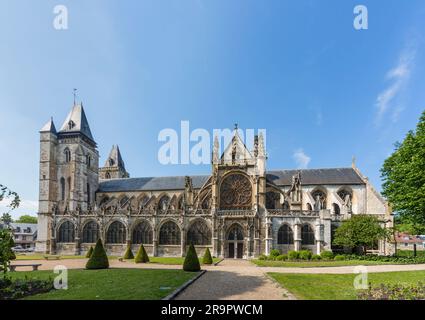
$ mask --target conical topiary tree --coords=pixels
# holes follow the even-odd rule
[[[142,244],[139,249],[136,255],[135,259],[135,263],[147,263],[149,262],[149,258],[145,249],[143,245],[144,244]]]
[[[105,269],[109,268],[109,261],[102,243],[101,239],[98,239],[98,240],[91,256],[88,261],[86,265],[86,269]]]
[[[189,271],[193,272],[200,271],[200,265],[198,257],[195,249],[193,245],[194,244],[191,244],[188,249],[186,255],[183,266],[183,270],[185,271]]]
[[[123,257],[125,259],[134,259],[134,256],[131,249],[131,245],[128,245]]]
[[[202,262],[204,264],[210,265],[214,262],[213,261],[209,248],[207,248],[204,254]]]
[[[88,258],[90,258],[93,252],[93,247],[91,246],[87,252],[85,257]]]

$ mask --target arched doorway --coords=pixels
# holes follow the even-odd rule
[[[244,238],[243,231],[241,226],[237,224],[234,224],[229,230],[227,237],[227,241],[228,247],[227,256],[228,258],[241,259],[243,258],[244,246]]]

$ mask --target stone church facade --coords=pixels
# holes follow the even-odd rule
[[[153,177],[131,178],[127,171],[118,146],[113,147],[103,167],[99,167],[99,154],[81,103],[75,104],[58,132],[52,119],[40,130],[40,180],[37,252],[57,254],[84,254],[100,237],[109,255],[122,255],[128,245],[136,251],[142,242],[150,256],[183,256],[188,245],[192,242],[200,255],[209,247],[213,256],[231,258],[250,258],[269,253],[273,249],[278,249],[283,253],[292,250],[310,249],[314,254],[333,249],[332,244],[333,231],[344,220],[356,214],[367,214],[376,215],[384,227],[391,227],[393,223],[392,214],[386,202],[354,165],[350,168],[292,170],[267,170],[265,146],[261,135],[255,137],[254,150],[248,150],[235,129],[232,140],[223,153],[219,154],[218,140],[215,138],[212,156],[211,173],[203,176]],[[381,240],[374,249],[381,254],[391,254],[393,249],[391,244]]]

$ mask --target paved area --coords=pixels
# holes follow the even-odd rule
[[[228,259],[223,261],[216,267],[209,267],[207,272],[180,294],[176,298],[176,300],[205,300],[209,299],[214,300],[270,300],[295,299],[292,295],[266,276],[262,270],[253,266],[250,262],[243,260],[232,260]]]
[[[295,299],[289,292],[281,287],[266,275],[267,272],[290,273],[333,274],[346,274],[353,273],[357,266],[329,267],[299,268],[258,267],[248,261],[244,260],[225,259],[216,266],[203,266],[208,271],[179,295],[175,300],[203,300],[207,299],[216,300],[266,300]],[[38,270],[51,270],[58,265],[63,265],[70,269],[83,269],[88,259],[65,259],[63,260],[29,260],[13,261],[13,265],[38,263],[42,264]],[[182,267],[178,265],[144,264],[135,264],[131,261],[121,262],[115,259],[110,261],[110,268],[168,269],[179,269]],[[383,265],[367,266],[368,272],[385,272],[425,270],[425,264],[416,264],[414,265]],[[21,267],[16,271],[27,271],[32,270],[32,267]]]

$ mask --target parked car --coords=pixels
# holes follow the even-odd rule
[[[17,247],[13,247],[12,250],[12,251],[17,252],[26,252],[26,249],[23,248],[19,246],[15,246]]]

